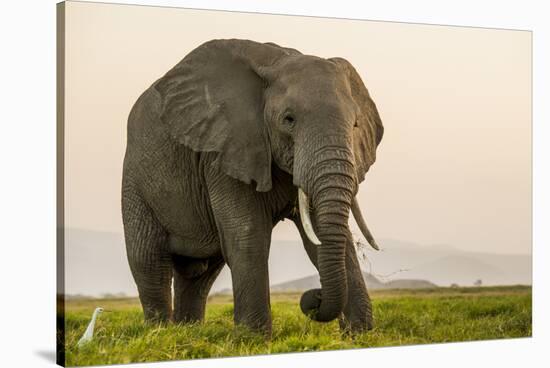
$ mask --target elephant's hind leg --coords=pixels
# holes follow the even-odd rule
[[[145,320],[154,322],[161,321],[166,321],[171,318],[172,308],[171,282],[172,278],[172,262],[167,247],[167,234],[155,217],[150,209],[139,195],[132,191],[133,190],[123,191],[122,198],[122,208],[127,255],[132,274],[137,285],[140,299],[143,309]]]
[[[225,263],[222,256],[205,259],[192,259],[192,258],[173,255],[174,271],[174,322],[189,322],[200,321],[204,319],[206,301],[212,285],[223,267]]]

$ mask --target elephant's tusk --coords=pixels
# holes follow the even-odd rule
[[[354,197],[351,208],[352,213],[362,233],[368,242],[375,250],[380,250],[374,239],[366,224],[362,214],[358,203],[357,198]]]
[[[313,244],[317,245],[321,245],[320,241],[316,235],[313,228],[309,212],[309,203],[308,198],[301,188],[299,188],[298,193],[300,218],[306,234],[309,239]]]

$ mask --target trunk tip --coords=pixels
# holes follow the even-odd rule
[[[300,302],[300,307],[303,314],[307,316],[314,321],[321,322],[329,322],[335,319],[339,316],[342,311],[343,307],[339,308],[336,306],[331,306],[331,308],[327,310],[321,311],[322,295],[321,297],[322,289],[310,289],[303,293]]]

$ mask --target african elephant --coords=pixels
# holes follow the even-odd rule
[[[129,113],[122,185],[122,211],[128,260],[136,284],[146,320],[183,322],[203,320],[207,296],[213,282],[225,264],[229,266],[232,278],[235,322],[270,335],[271,329],[268,259],[272,229],[280,220],[289,219],[296,224],[308,254],[320,275],[321,288],[304,292],[300,302],[301,310],[315,321],[325,322],[338,318],[344,331],[364,331],[372,327],[370,300],[359,266],[348,223],[350,208],[370,244],[377,247],[362,217],[355,197],[369,167],[375,162],[376,149],[383,136],[383,127],[376,107],[356,70],[343,58],[323,59],[270,43],[231,39],[209,41],[196,48],[141,95]],[[174,283],[174,302],[172,307],[171,279]]]

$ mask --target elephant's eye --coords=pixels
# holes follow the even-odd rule
[[[357,126],[358,128],[358,121],[356,120],[354,124],[355,129]]]
[[[287,124],[288,125],[294,125],[295,121],[295,119],[293,115],[291,114],[285,114],[283,118],[283,123]]]

